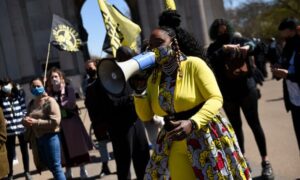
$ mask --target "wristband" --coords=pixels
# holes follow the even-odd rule
[[[133,96],[137,98],[144,98],[148,95],[147,94],[145,89],[142,93],[138,93],[134,91],[132,95]]]
[[[198,126],[194,120],[190,119],[189,120],[191,121],[192,127],[192,131],[197,130],[198,130]]]

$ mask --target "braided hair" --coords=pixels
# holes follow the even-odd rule
[[[182,53],[188,56],[194,56],[198,57],[202,59],[206,62],[208,62],[206,57],[205,56],[205,52],[204,48],[200,46],[199,42],[188,32],[179,26],[181,22],[180,17],[181,17],[177,12],[176,10],[165,10],[159,17],[159,29],[160,29],[168,33],[168,34],[172,39],[172,46],[176,54],[175,55],[176,60],[178,64],[178,68],[177,72],[179,73],[179,77],[183,77],[182,71],[180,67],[180,62],[181,62],[180,58]],[[153,73],[152,82],[155,83],[157,76],[158,70],[155,68]]]

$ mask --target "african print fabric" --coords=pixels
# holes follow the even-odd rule
[[[187,137],[186,141],[188,149],[188,154],[194,173],[198,180],[246,180],[251,179],[250,171],[239,147],[233,128],[227,119],[220,116],[221,115],[216,115],[209,124],[202,128],[194,131]],[[157,144],[147,167],[144,179],[158,179],[160,180],[171,179],[168,169],[168,157],[172,141],[166,138],[166,132],[163,128],[157,139]]]

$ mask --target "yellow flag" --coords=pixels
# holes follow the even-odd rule
[[[174,0],[164,0],[165,5],[165,9],[168,10],[176,10],[176,5]]]
[[[141,31],[140,27],[129,19],[123,15],[113,6],[109,4],[107,4],[105,0],[98,0],[98,1],[103,18],[107,33],[110,39],[110,43],[112,50],[113,55],[115,58],[116,54],[116,50],[122,45],[123,46],[127,46],[131,48],[136,50],[137,46],[137,45],[136,41],[138,36]]]

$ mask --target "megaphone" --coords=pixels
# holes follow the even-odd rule
[[[104,59],[99,62],[97,70],[98,76],[100,80],[100,82],[103,88],[109,93],[117,96],[121,94],[124,90],[125,89],[127,80],[133,75],[138,72],[149,68],[154,66],[155,64],[155,53],[153,52],[144,52],[124,62],[117,62],[113,59]]]

